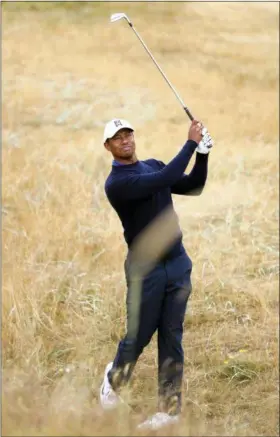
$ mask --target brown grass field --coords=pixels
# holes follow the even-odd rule
[[[95,436],[162,435],[162,431],[148,434],[134,430],[137,423],[157,410],[157,357],[155,336],[140,358],[129,388],[124,395],[135,412],[123,408],[113,413],[103,413],[99,405],[98,394],[105,366],[112,359],[125,328],[125,281],[123,267],[126,249],[119,220],[107,202],[103,187],[111,166],[111,158],[102,145],[103,126],[111,117],[128,118],[134,126],[139,160],[153,157],[168,162],[185,142],[190,123],[179,104],[125,21],[109,24],[110,13],[126,12],[161,66],[194,115],[205,123],[216,143],[210,155],[208,182],[201,197],[173,197],[184,235],[184,244],[193,262],[193,290],[185,320],[184,346],[185,350],[184,410],[181,423],[165,431],[171,436],[279,436],[279,294],[279,143],[279,3],[156,3],[3,3],[2,6],[2,290],[2,436]]]

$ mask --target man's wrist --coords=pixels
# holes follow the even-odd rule
[[[195,141],[191,139],[188,139],[186,144],[189,144],[195,148],[198,147],[198,143]]]

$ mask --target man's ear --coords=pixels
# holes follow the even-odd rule
[[[109,151],[111,151],[110,145],[108,140],[106,140],[104,144],[104,147]]]

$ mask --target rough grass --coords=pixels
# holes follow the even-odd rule
[[[126,117],[135,125],[138,155],[141,160],[153,156],[168,163],[186,139],[189,121],[126,23],[108,24],[110,13],[125,11],[193,113],[205,123],[215,140],[215,147],[211,153],[207,186],[198,198],[176,198],[174,202],[184,234],[184,243],[193,261],[193,291],[185,321],[185,351],[184,412],[181,424],[167,431],[168,435],[278,436],[278,375],[279,186],[279,102],[279,7],[272,3],[60,3],[30,3],[2,4],[3,41],[2,106],[3,125],[2,250],[2,382],[2,434],[12,436],[137,435],[134,425],[156,409],[156,338],[152,341],[139,360],[130,388],[125,394],[135,414],[125,409],[104,416],[98,404],[98,392],[105,365],[112,359],[125,325],[125,284],[123,266],[126,250],[119,221],[105,199],[103,186],[112,161],[102,146],[103,124],[114,116]]]

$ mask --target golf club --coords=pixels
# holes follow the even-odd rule
[[[117,21],[124,18],[128,23],[129,25],[133,30],[137,37],[140,41],[146,51],[149,55],[169,86],[172,90],[183,107],[184,110],[192,122],[194,118],[185,104],[173,86],[170,82],[161,68],[156,61],[154,57],[142,39],[125,13],[116,13],[111,15],[110,21],[113,22]]]

